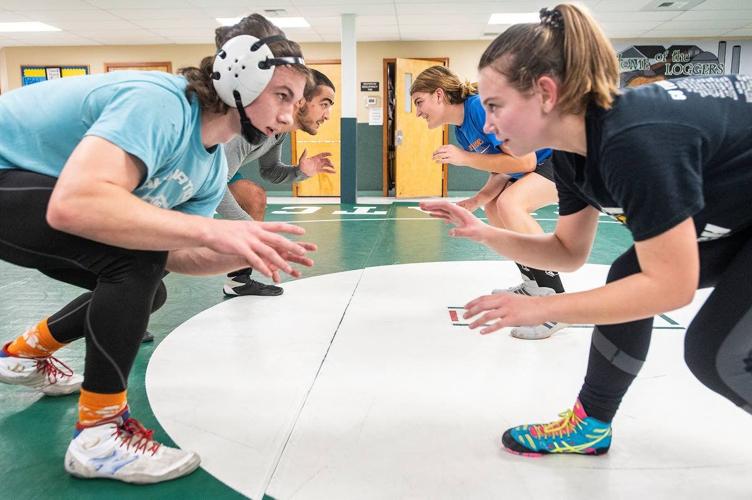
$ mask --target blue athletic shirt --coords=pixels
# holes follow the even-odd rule
[[[18,168],[57,178],[73,150],[85,136],[101,137],[141,160],[147,169],[145,177],[132,194],[158,207],[211,217],[226,188],[227,164],[222,147],[217,147],[210,153],[201,142],[201,109],[196,99],[190,102],[185,95],[186,80],[182,77],[159,72],[120,71],[105,74],[52,80],[24,87],[0,96],[0,169]]]
[[[465,100],[464,105],[464,119],[462,125],[455,127],[455,136],[462,147],[468,152],[484,154],[501,154],[500,147],[503,143],[496,138],[494,134],[487,134],[483,131],[486,115],[478,95],[472,95]],[[552,152],[549,148],[536,151],[537,163],[539,164],[547,158],[551,156]],[[509,175],[514,178],[521,178],[526,173],[514,173]]]

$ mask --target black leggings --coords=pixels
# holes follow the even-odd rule
[[[752,228],[731,236],[699,244],[700,264],[700,288],[716,287],[686,330],[684,346],[685,361],[694,375],[706,386],[752,414],[752,274]],[[609,423],[615,415],[621,401],[645,360],[649,347],[653,323],[651,318],[622,324],[596,326],[593,332],[587,374],[579,396],[587,414]],[[633,246],[614,262],[608,275],[607,283],[640,272],[635,250]]]
[[[48,323],[53,337],[63,344],[83,337],[87,340],[83,389],[98,393],[116,393],[126,389],[128,376],[147,325],[150,313],[160,307],[166,299],[166,291],[161,281],[165,271],[167,252],[130,250],[111,246],[55,230],[46,221],[47,206],[56,178],[20,170],[0,170],[0,259],[24,267],[34,268],[52,278],[90,290],[77,298],[49,318]]]

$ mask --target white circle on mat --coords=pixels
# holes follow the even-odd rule
[[[204,468],[224,483],[250,497],[300,498],[452,498],[463,497],[556,498],[633,498],[649,487],[653,498],[706,498],[722,490],[725,499],[750,492],[745,478],[752,465],[752,449],[739,444],[752,442],[750,417],[696,381],[683,363],[683,331],[708,294],[702,290],[691,305],[657,319],[648,360],[624,401],[615,421],[613,449],[604,457],[548,457],[536,461],[499,452],[500,435],[508,426],[550,421],[574,402],[584,377],[591,329],[583,325],[564,330],[545,341],[524,341],[510,337],[507,329],[484,337],[462,325],[460,307],[473,298],[520,282],[516,266],[510,261],[473,261],[392,265],[324,275],[284,284],[285,293],[278,297],[240,297],[223,302],[186,321],[162,341],[151,358],[146,377],[148,397],[158,421],[179,446],[199,452]],[[568,291],[586,290],[604,284],[608,266],[586,265],[579,271],[561,276]]]

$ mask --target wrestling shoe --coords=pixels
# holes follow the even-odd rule
[[[50,396],[60,396],[79,392],[83,377],[74,373],[72,369],[58,359],[52,356],[40,358],[23,358],[10,355],[7,351],[8,343],[0,351],[0,382],[13,385],[20,385],[36,389]]]
[[[251,268],[239,273],[231,273],[224,285],[223,289],[225,296],[245,296],[249,295],[266,296],[277,296],[283,293],[283,288],[277,286],[262,283],[251,278]]]
[[[528,340],[536,340],[545,339],[551,336],[558,331],[568,327],[569,324],[554,321],[550,321],[538,325],[514,327],[511,331],[511,336],[521,339]],[[555,291],[551,288],[538,286],[536,280],[524,280],[521,284],[507,289],[497,289],[492,291],[493,294],[508,293],[512,293],[530,296],[545,296],[554,295]]]
[[[145,429],[138,421],[130,417],[127,408],[121,414],[98,425],[87,427],[77,426],[75,434],[66,452],[64,465],[67,472],[74,476],[82,478],[104,478],[139,484],[157,483],[177,478],[193,472],[200,465],[200,458],[196,453],[166,446],[153,440],[153,431]]]
[[[511,453],[531,457],[538,457],[548,454],[568,454],[601,455],[607,453],[610,447],[612,435],[611,424],[603,422],[587,415],[578,399],[573,408],[560,414],[561,419],[552,423],[524,425],[509,429],[502,435],[502,443],[505,449]]]

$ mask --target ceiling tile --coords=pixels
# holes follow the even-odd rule
[[[183,0],[129,0],[125,1],[121,0],[85,0],[90,4],[98,8],[107,9],[121,9],[125,8],[140,9],[184,9],[187,3]]]
[[[92,9],[92,5],[82,0],[2,0],[0,7],[6,10],[13,11],[36,10],[88,10]]]
[[[752,27],[747,27],[745,28],[736,30],[732,30],[724,34],[724,36],[729,37],[745,37],[752,36]]]
[[[24,10],[23,15],[35,21],[43,22],[57,26],[65,21],[82,22],[117,21],[121,20],[120,18],[109,13],[109,12],[97,9],[89,9],[87,10],[74,10],[62,11],[50,10]]]
[[[408,15],[422,15],[426,16],[441,15],[449,15],[458,13],[457,2],[451,3],[439,3],[435,4],[415,3],[396,3],[396,9],[397,15],[401,16]],[[468,2],[463,4],[461,10],[463,14],[486,14],[489,18],[492,13],[501,12],[505,10],[500,10],[500,6],[499,2]],[[505,11],[510,12],[510,10]]]
[[[0,11],[0,22],[27,22],[31,20],[23,14],[14,12],[6,11]]]
[[[145,39],[145,43],[200,43],[205,40],[211,41],[212,33],[217,26],[216,17],[236,17],[267,9],[282,8],[287,10],[289,16],[303,16],[310,22],[311,28],[284,31],[299,41],[339,41],[342,13],[356,13],[357,25],[356,32],[359,40],[390,40],[480,39],[484,32],[502,32],[506,26],[487,25],[489,14],[496,12],[527,12],[537,10],[537,5],[525,0],[462,0],[340,0],[9,0],[0,0],[0,22],[35,20],[48,23],[63,29],[65,34],[86,39],[92,37],[103,43],[135,43],[131,40]],[[590,7],[608,35],[613,38],[633,38],[649,36],[690,38],[694,36],[752,36],[752,0],[707,0],[691,11],[640,11],[652,0],[585,0],[585,4]],[[45,39],[51,44],[65,37]],[[21,39],[3,36],[15,43]],[[46,38],[32,38],[34,44]]]
[[[368,15],[391,15],[395,14],[395,8],[393,4],[376,4],[368,3],[362,4],[358,3],[349,6],[331,5],[309,6],[297,6],[300,13],[303,17],[318,17],[338,16],[345,14]]]
[[[189,0],[183,3],[204,9],[219,8],[237,8],[241,11],[260,11],[264,9],[285,8],[295,8],[290,0],[281,0],[271,1],[267,0],[250,2],[246,0]]]
[[[158,9],[113,9],[109,11],[115,16],[130,20],[141,19],[204,19],[211,18],[205,12],[200,9]]]
[[[677,18],[682,12],[669,12],[671,11],[657,12],[653,11],[649,12],[626,12],[622,11],[620,12],[595,12],[594,16],[599,23],[618,22],[646,22],[661,21],[665,22]]]
[[[659,37],[682,38],[687,39],[688,36],[685,30],[676,30],[660,28],[659,29],[651,30],[643,33],[643,37],[649,38],[652,37]],[[710,27],[708,28],[697,28],[692,31],[692,36],[697,37],[710,37],[720,36],[725,32],[716,28]]]
[[[712,22],[696,20],[694,21],[680,21],[676,20],[659,25],[661,30],[676,30],[685,32],[688,36],[692,36],[697,29],[716,29],[721,32],[745,27],[750,22],[745,19],[728,19],[726,20],[716,20]]]
[[[654,0],[634,0],[630,1],[618,0],[603,0],[597,3],[591,10],[595,12],[632,12],[641,11],[642,8],[651,3]]]
[[[748,10],[695,10],[697,9],[681,13],[675,20],[678,21],[701,21],[715,24],[716,21],[735,20],[741,19],[752,20],[752,9]]]
[[[692,10],[752,10],[752,3],[748,0],[706,0]]]

